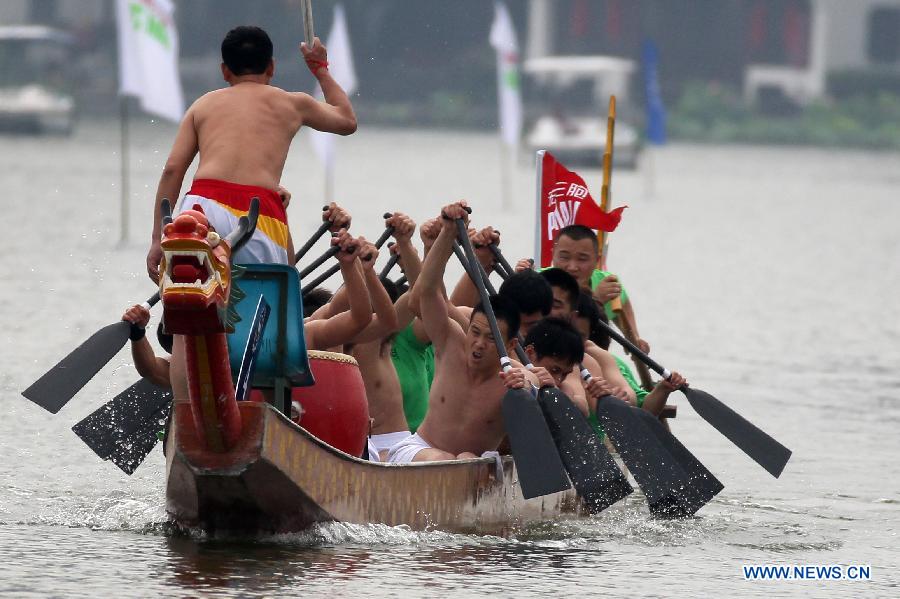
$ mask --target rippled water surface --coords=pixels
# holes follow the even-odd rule
[[[657,360],[728,403],[795,451],[781,479],[774,480],[694,414],[683,400],[672,430],[726,484],[723,493],[688,522],[652,519],[637,496],[590,520],[548,522],[504,538],[335,523],[301,534],[258,539],[228,540],[175,536],[165,523],[162,455],[158,448],[131,478],[99,459],[68,429],[137,378],[125,350],[58,414],[51,416],[18,393],[97,328],[116,320],[126,306],[153,294],[143,266],[157,176],[175,131],[170,126],[142,124],[133,129],[131,243],[118,247],[118,129],[107,124],[85,123],[71,139],[1,137],[5,234],[0,236],[0,338],[2,342],[0,451],[0,592],[13,596],[248,596],[434,596],[598,594],[618,596],[900,595],[900,433],[900,155],[856,152],[672,145],[655,153],[652,182],[646,172],[614,174],[614,202],[630,204],[611,244],[610,267],[621,275],[633,299],[640,327]],[[532,255],[533,176],[524,162],[513,175],[512,207],[502,206],[495,136],[364,130],[340,142],[337,195],[355,214],[354,230],[378,235],[384,210],[404,210],[418,220],[435,214],[441,204],[465,196],[475,205],[474,222],[500,227],[508,256]],[[290,209],[294,238],[301,241],[314,230],[324,181],[303,137],[289,159],[284,183],[296,194]],[[742,564],[871,564],[871,581],[745,582]],[[598,190],[599,171],[584,171],[589,183]]]

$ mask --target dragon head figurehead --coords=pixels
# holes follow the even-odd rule
[[[230,267],[231,251],[229,243],[212,230],[205,214],[198,204],[191,209],[184,211],[164,225],[161,245],[163,256],[160,266],[160,295],[164,308],[164,321],[167,332],[171,334],[200,335],[226,331],[228,302],[232,284]]]

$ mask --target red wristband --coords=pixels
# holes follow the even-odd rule
[[[315,77],[319,69],[323,68],[327,69],[329,65],[328,61],[322,61],[315,59],[306,59],[306,63],[309,69]]]

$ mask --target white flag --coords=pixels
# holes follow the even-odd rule
[[[505,5],[501,2],[495,2],[495,18],[490,31],[490,44],[496,49],[497,61],[498,93],[500,128],[501,138],[509,146],[514,147],[518,145],[521,132],[523,116],[520,88],[520,79],[518,66],[519,52],[515,29],[511,18]]]
[[[184,112],[184,102],[178,68],[178,38],[174,18],[174,7],[171,0],[117,0],[117,12],[120,88],[120,94],[138,97],[141,105],[145,111],[176,122],[182,119]]]
[[[332,26],[326,41],[326,47],[328,52],[329,72],[336,81],[349,96],[356,90],[357,84],[356,74],[353,64],[350,40],[345,14],[342,5],[336,4],[334,10],[334,16]],[[329,171],[333,168],[335,134],[311,130],[311,142],[316,152]],[[318,98],[323,98],[321,88],[317,85],[314,95]]]

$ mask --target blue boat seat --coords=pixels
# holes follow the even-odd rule
[[[251,387],[275,389],[278,400],[275,405],[282,409],[289,406],[289,392],[286,404],[281,401],[286,388],[314,385],[315,381],[309,367],[303,327],[303,309],[298,272],[293,266],[278,264],[250,264],[240,266],[246,270],[232,282],[247,295],[235,305],[240,321],[236,323],[234,332],[228,335],[229,354],[233,377],[237,376],[259,296],[263,295],[272,309],[262,336],[254,375],[251,383]]]

